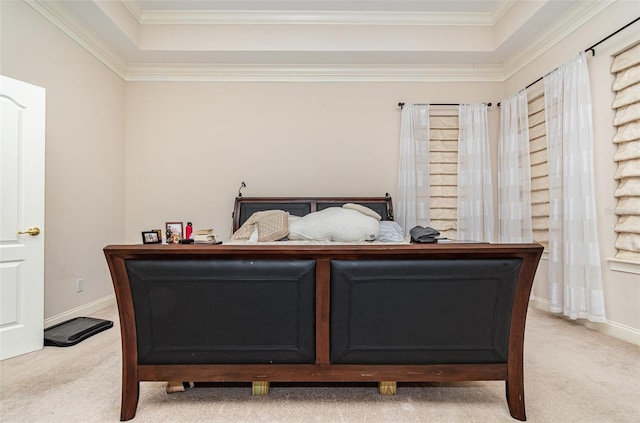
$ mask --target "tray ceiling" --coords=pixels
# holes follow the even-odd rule
[[[476,0],[441,1],[421,0],[207,0],[192,1],[114,0],[27,0],[28,3],[127,80],[170,80],[174,79],[243,80],[254,79],[283,80],[330,77],[366,80],[438,80],[447,79],[501,81],[513,73],[609,5],[612,1]]]

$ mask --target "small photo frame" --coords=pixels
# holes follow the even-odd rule
[[[166,222],[166,231],[167,243],[172,243],[177,234],[178,240],[183,238],[183,222]]]
[[[157,231],[153,230],[155,231],[144,231],[140,234],[142,234],[142,238],[143,244],[154,244],[161,243],[162,241]]]

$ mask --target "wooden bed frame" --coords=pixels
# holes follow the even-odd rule
[[[307,246],[282,244],[266,246],[228,245],[112,245],[104,248],[117,298],[121,328],[123,363],[121,421],[135,417],[140,381],[253,382],[254,394],[268,393],[269,382],[378,382],[381,393],[395,394],[396,382],[428,382],[498,380],[506,381],[506,396],[511,416],[526,421],[524,397],[523,362],[524,329],[531,286],[543,248],[537,244],[481,244],[467,243],[404,245],[392,244]],[[336,201],[363,203],[361,198],[340,199]],[[265,203],[242,198],[244,204]]]

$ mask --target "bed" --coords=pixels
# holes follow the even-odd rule
[[[121,421],[135,417],[141,381],[252,382],[254,395],[268,392],[270,382],[377,382],[381,393],[396,394],[396,382],[505,381],[508,408],[513,419],[526,420],[524,396],[523,359],[524,328],[531,286],[543,248],[537,244],[496,244],[474,243],[421,244],[372,242],[304,245],[287,241],[269,243],[206,245],[108,245],[104,251],[114,284],[120,318],[123,355]],[[278,209],[301,215],[351,202],[373,208],[385,220],[394,219],[390,196],[369,198],[237,198],[233,215],[234,231],[256,211]]]

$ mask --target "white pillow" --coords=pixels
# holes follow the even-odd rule
[[[288,218],[288,224],[290,225],[292,222],[301,218],[300,216],[292,215],[290,214]]]
[[[400,242],[404,240],[404,230],[397,222],[393,221],[380,221],[380,231],[377,240],[381,242]]]
[[[289,240],[319,240],[345,242],[368,241],[374,241],[378,235],[380,226],[378,221],[374,218],[363,214],[355,210],[336,207],[330,207],[317,212],[308,214],[298,219],[289,222]]]
[[[353,203],[347,203],[342,206],[343,208],[352,209],[360,212],[368,216],[370,216],[374,218],[379,221],[381,221],[381,217],[377,212],[372,209],[362,205]]]

